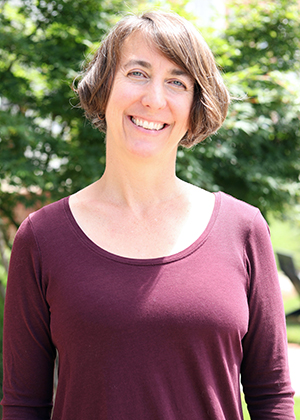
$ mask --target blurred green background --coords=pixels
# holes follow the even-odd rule
[[[77,191],[100,177],[105,167],[105,153],[104,136],[94,129],[86,121],[70,86],[82,67],[84,60],[94,52],[102,37],[117,20],[126,13],[156,8],[175,11],[191,20],[201,31],[215,55],[227,85],[234,98],[224,125],[218,133],[190,150],[180,148],[178,152],[177,173],[182,178],[211,191],[224,191],[260,208],[270,225],[274,249],[292,254],[296,265],[300,269],[300,105],[300,8],[298,0],[244,1],[224,0],[221,14],[213,9],[209,21],[199,19],[204,1],[193,2],[194,6],[185,0],[152,1],[90,0],[24,0],[1,0],[0,5],[0,278],[2,287],[0,291],[0,333],[2,338],[2,314],[9,255],[16,230],[27,214],[45,204]],[[299,296],[294,293],[284,293],[286,312],[299,307]],[[288,323],[288,340],[300,343],[300,328],[298,323]]]

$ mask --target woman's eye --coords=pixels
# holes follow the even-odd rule
[[[138,71],[131,71],[129,74],[129,76],[140,77],[144,77],[144,74],[142,72]]]
[[[183,88],[186,89],[186,88],[185,84],[178,80],[172,80],[171,83],[172,84],[177,87]]]

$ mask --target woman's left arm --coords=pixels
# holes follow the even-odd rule
[[[250,415],[252,420],[266,420],[277,419],[286,420],[295,419],[293,407],[293,391],[290,380],[288,362],[285,316],[281,292],[279,285],[277,269],[271,243],[269,229],[263,217],[258,212],[249,231],[249,236],[245,246],[245,261],[249,277],[248,303],[249,307],[249,322],[248,331],[243,340],[243,360],[241,370],[243,388]]]

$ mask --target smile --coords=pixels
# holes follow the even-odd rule
[[[131,121],[136,125],[145,129],[150,130],[154,130],[158,131],[164,128],[166,124],[154,122],[150,122],[132,117],[131,116]]]

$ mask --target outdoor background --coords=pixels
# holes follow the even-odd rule
[[[296,0],[217,0],[209,2],[217,8],[208,7],[206,1],[168,0],[164,1],[112,0],[0,0],[0,339],[2,335],[2,314],[10,251],[16,230],[27,214],[45,204],[77,191],[100,177],[105,166],[105,152],[104,137],[86,121],[70,86],[87,58],[94,52],[103,36],[116,21],[126,13],[156,8],[175,11],[191,20],[201,31],[215,55],[227,85],[234,99],[224,126],[217,134],[190,150],[179,148],[177,170],[179,177],[211,191],[221,190],[260,208],[270,225],[274,250],[292,254],[296,265],[300,269],[300,20],[300,2]],[[283,294],[287,312],[300,306],[299,296],[292,289]],[[300,323],[288,323],[288,341],[300,343]],[[297,418],[300,419],[300,398],[297,402]]]

